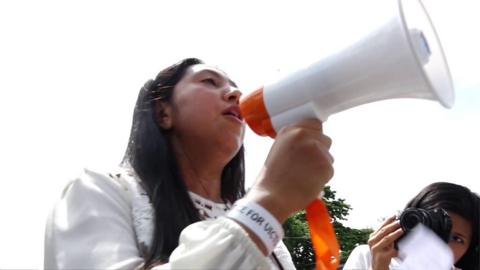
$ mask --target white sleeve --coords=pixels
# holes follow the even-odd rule
[[[293,270],[296,269],[294,264],[290,253],[283,241],[280,241],[276,247],[275,246],[274,252],[278,259],[282,265],[283,269]]]
[[[361,245],[353,249],[344,266],[343,265],[343,270],[368,270],[371,265],[371,255],[370,250],[368,245]]]
[[[130,201],[126,192],[122,190],[122,186],[107,176],[85,170],[84,174],[78,179],[71,182],[65,189],[61,199],[56,205],[47,222],[45,240],[44,269],[133,269],[142,265],[143,260],[139,255],[132,223]]]
[[[171,253],[169,264],[157,266],[154,270],[167,269],[271,269],[266,257],[260,251],[256,245],[250,239],[244,230],[234,221],[224,217],[214,220],[194,223],[183,230],[180,236],[179,246]]]
[[[46,229],[44,269],[136,269],[142,266],[144,261],[139,253],[131,213],[131,200],[124,187],[108,176],[88,171],[81,177],[69,184],[48,220]],[[226,218],[220,218],[216,220],[198,222],[189,226],[182,231],[179,241],[179,245],[171,255],[169,263],[155,267],[154,269],[269,269],[269,264],[267,259],[239,225],[235,222]]]

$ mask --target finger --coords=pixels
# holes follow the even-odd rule
[[[377,230],[370,234],[370,237],[372,237],[379,233],[381,229],[388,225],[389,224],[390,224],[396,220],[396,215],[392,215],[394,216],[391,216],[384,220],[383,222]]]
[[[379,229],[375,235],[375,237],[382,238],[394,231],[400,228],[400,222],[397,220],[396,220],[392,222]]]
[[[321,144],[325,146],[319,148],[322,154],[326,159],[331,166],[334,162],[334,159],[329,150],[329,146],[328,145],[324,145],[324,143]]]
[[[394,215],[392,216],[391,216],[386,219],[385,220],[380,227],[381,228],[391,223],[396,220],[396,217],[398,216]]]
[[[368,244],[371,246],[375,245],[388,235],[393,232],[400,228],[400,224],[398,220],[397,221],[393,221],[392,223],[387,224],[383,227],[380,228],[377,232],[372,235],[368,241]]]
[[[393,243],[404,233],[402,229],[400,228],[398,228],[398,229],[391,233],[390,233],[384,237],[378,242],[376,246],[380,248],[382,248],[389,247],[389,246],[393,247]]]
[[[323,135],[319,138],[319,139],[322,144],[328,148],[326,149],[330,149],[330,148],[332,144],[332,140],[329,136]]]

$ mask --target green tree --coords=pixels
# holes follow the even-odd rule
[[[345,262],[353,248],[360,244],[365,244],[373,230],[368,228],[366,229],[355,229],[344,226],[341,222],[346,220],[349,212],[352,209],[350,205],[346,203],[344,199],[336,198],[336,192],[332,190],[329,186],[325,186],[323,199],[326,205],[332,218],[333,224],[340,247],[341,253],[341,263]],[[306,219],[305,211],[300,211],[288,219],[283,225],[285,232],[284,241],[292,256],[294,262],[297,269],[315,269],[315,264],[314,249],[313,249],[308,226]]]

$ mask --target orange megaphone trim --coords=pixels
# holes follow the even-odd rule
[[[331,218],[327,208],[322,200],[317,199],[309,205],[306,210],[306,214],[316,258],[316,270],[337,270],[340,261],[339,252],[339,245],[337,241]]]
[[[265,105],[263,95],[263,88],[259,88],[248,95],[240,101],[240,108],[242,116],[245,120],[251,129],[256,133],[261,136],[269,136],[273,138],[277,135],[274,129]]]

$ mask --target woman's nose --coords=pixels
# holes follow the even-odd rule
[[[236,88],[233,88],[226,92],[224,97],[226,101],[230,102],[234,102],[235,104],[239,104],[240,98],[242,94],[241,91]]]

